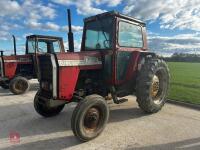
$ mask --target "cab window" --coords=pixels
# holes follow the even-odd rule
[[[28,42],[28,53],[35,53],[35,39],[29,39]]]
[[[57,53],[61,52],[60,41],[54,41],[53,44],[53,48],[55,53]]]
[[[127,47],[138,48],[142,48],[143,46],[142,30],[140,26],[133,24],[121,21],[120,23],[119,21],[119,27],[118,40],[118,44],[122,47]]]
[[[43,41],[38,41],[38,52],[45,53],[47,53],[47,43]]]
[[[101,50],[108,49],[112,49],[112,45],[113,31],[113,18],[111,17],[107,17],[105,18],[98,18],[94,21],[87,22],[86,27],[85,44],[85,49],[88,50],[97,50],[95,49]]]

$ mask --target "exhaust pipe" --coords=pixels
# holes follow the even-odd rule
[[[74,39],[72,30],[71,25],[71,16],[70,9],[67,9],[68,15],[68,40],[69,52],[74,52]]]
[[[14,35],[12,35],[13,39],[14,50],[14,54],[16,57],[16,39]]]
[[[5,51],[0,51],[0,56],[3,57],[3,52]]]

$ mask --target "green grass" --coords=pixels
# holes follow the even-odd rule
[[[196,104],[200,104],[200,63],[192,63],[174,62],[168,62],[169,67],[170,71],[171,78],[169,94],[168,98],[170,99],[187,102]]]

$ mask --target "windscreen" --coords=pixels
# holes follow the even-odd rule
[[[39,38],[37,40],[36,39],[37,43],[36,45],[35,43],[35,39],[29,39],[28,42],[28,53],[34,53],[36,49],[38,49],[36,50],[40,53],[56,53],[61,52],[61,47],[60,42],[61,44],[60,40],[57,39]]]
[[[86,24],[85,47],[86,50],[96,50],[96,49],[100,50],[107,49],[111,49],[112,47],[113,29],[113,17],[99,18],[101,17],[97,18],[95,19],[97,20],[89,22]]]

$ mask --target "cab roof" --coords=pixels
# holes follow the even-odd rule
[[[63,38],[61,37],[52,36],[46,35],[39,35],[33,34],[35,35],[30,35],[26,37],[29,38],[41,38],[50,39],[54,39],[63,40]]]
[[[146,26],[145,22],[142,21],[138,19],[125,15],[122,14],[116,11],[111,11],[107,12],[93,16],[89,17],[84,19],[84,23],[85,22],[96,20],[97,17],[101,18],[109,16],[114,16],[127,20],[138,23],[144,26]]]

